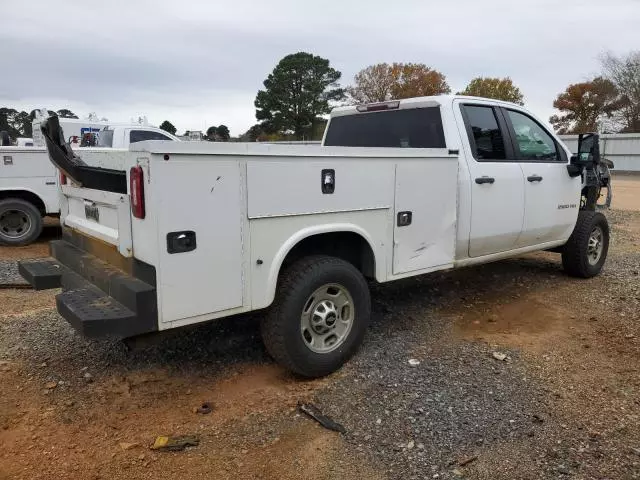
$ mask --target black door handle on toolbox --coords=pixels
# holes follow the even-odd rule
[[[543,179],[543,177],[536,175],[531,175],[533,176],[528,176],[527,179],[530,182],[541,182]]]
[[[484,183],[492,184],[496,181],[495,180],[493,177],[481,176],[483,177],[476,178],[475,181],[478,184],[486,184]]]

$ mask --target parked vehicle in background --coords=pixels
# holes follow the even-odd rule
[[[34,142],[32,138],[21,137],[16,139],[16,146],[21,147],[32,147],[34,146]]]
[[[0,146],[0,237],[0,244],[17,246],[29,244],[38,238],[43,228],[43,217],[59,215],[60,209],[58,188],[59,176],[55,167],[50,161],[44,143],[39,146],[28,145],[27,139],[18,139],[18,146]],[[70,133],[65,140],[73,144],[87,164],[106,167],[119,156],[110,149],[127,149],[131,143],[154,139],[177,141],[177,138],[155,127],[129,124],[112,126],[104,123],[71,119],[59,120]],[[34,136],[43,143],[40,129],[40,119],[34,122]],[[80,148],[86,136],[91,138],[84,141],[84,146],[95,145],[102,148]],[[105,155],[104,148],[109,149],[109,156]]]
[[[606,259],[609,242],[609,225],[592,200],[600,188],[588,175],[600,161],[597,135],[581,137],[579,155],[572,156],[564,144],[529,111],[516,104],[472,97],[439,96],[339,108],[332,112],[321,147],[197,142],[143,142],[129,146],[117,169],[90,167],[63,143],[55,116],[43,126],[51,160],[69,179],[61,185],[63,238],[50,243],[53,258],[19,262],[20,273],[37,289],[64,288],[55,300],[59,313],[84,335],[132,337],[269,307],[261,326],[265,347],[278,362],[299,375],[317,377],[333,372],[352,356],[364,336],[372,308],[366,278],[382,282],[448,269],[480,264],[539,250],[561,251],[563,267],[569,275],[587,278],[598,274]]]

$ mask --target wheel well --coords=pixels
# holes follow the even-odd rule
[[[370,278],[375,278],[375,255],[369,243],[359,234],[352,232],[329,232],[310,236],[302,240],[291,249],[285,258],[282,266],[284,267],[305,256],[321,254],[333,256],[349,262],[359,269],[364,276]]]
[[[11,198],[23,200],[33,204],[40,212],[42,216],[46,216],[46,207],[42,199],[37,195],[29,191],[19,190],[4,190],[0,192],[0,200],[11,199]]]

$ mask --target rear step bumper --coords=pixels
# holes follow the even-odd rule
[[[19,273],[37,290],[56,288],[62,288],[63,292],[56,296],[57,311],[77,330],[87,337],[114,336],[125,338],[156,331],[158,324],[156,290],[154,286],[113,267],[94,256],[64,240],[51,241],[50,247],[53,258],[19,261]]]

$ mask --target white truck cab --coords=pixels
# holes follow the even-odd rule
[[[607,256],[609,231],[605,216],[595,211],[593,190],[599,186],[586,180],[599,160],[597,137],[584,137],[577,157],[529,111],[515,104],[471,97],[437,96],[339,108],[332,112],[321,147],[307,146],[149,141],[132,144],[116,170],[91,167],[58,140],[62,135],[54,117],[43,127],[50,158],[69,180],[61,186],[63,238],[51,243],[51,259],[20,262],[20,272],[36,289],[63,287],[56,301],[59,313],[86,336],[116,335],[124,338],[188,325],[269,307],[262,322],[263,339],[270,354],[284,366],[307,378],[325,375],[339,368],[361,344],[371,314],[367,278],[381,282],[501,259],[536,250],[561,251],[565,270],[571,275],[589,277],[598,274]]]
[[[130,144],[148,140],[180,141],[177,137],[159,128],[148,126],[114,125],[109,125],[96,134],[97,140],[94,146],[104,148],[128,148]]]

